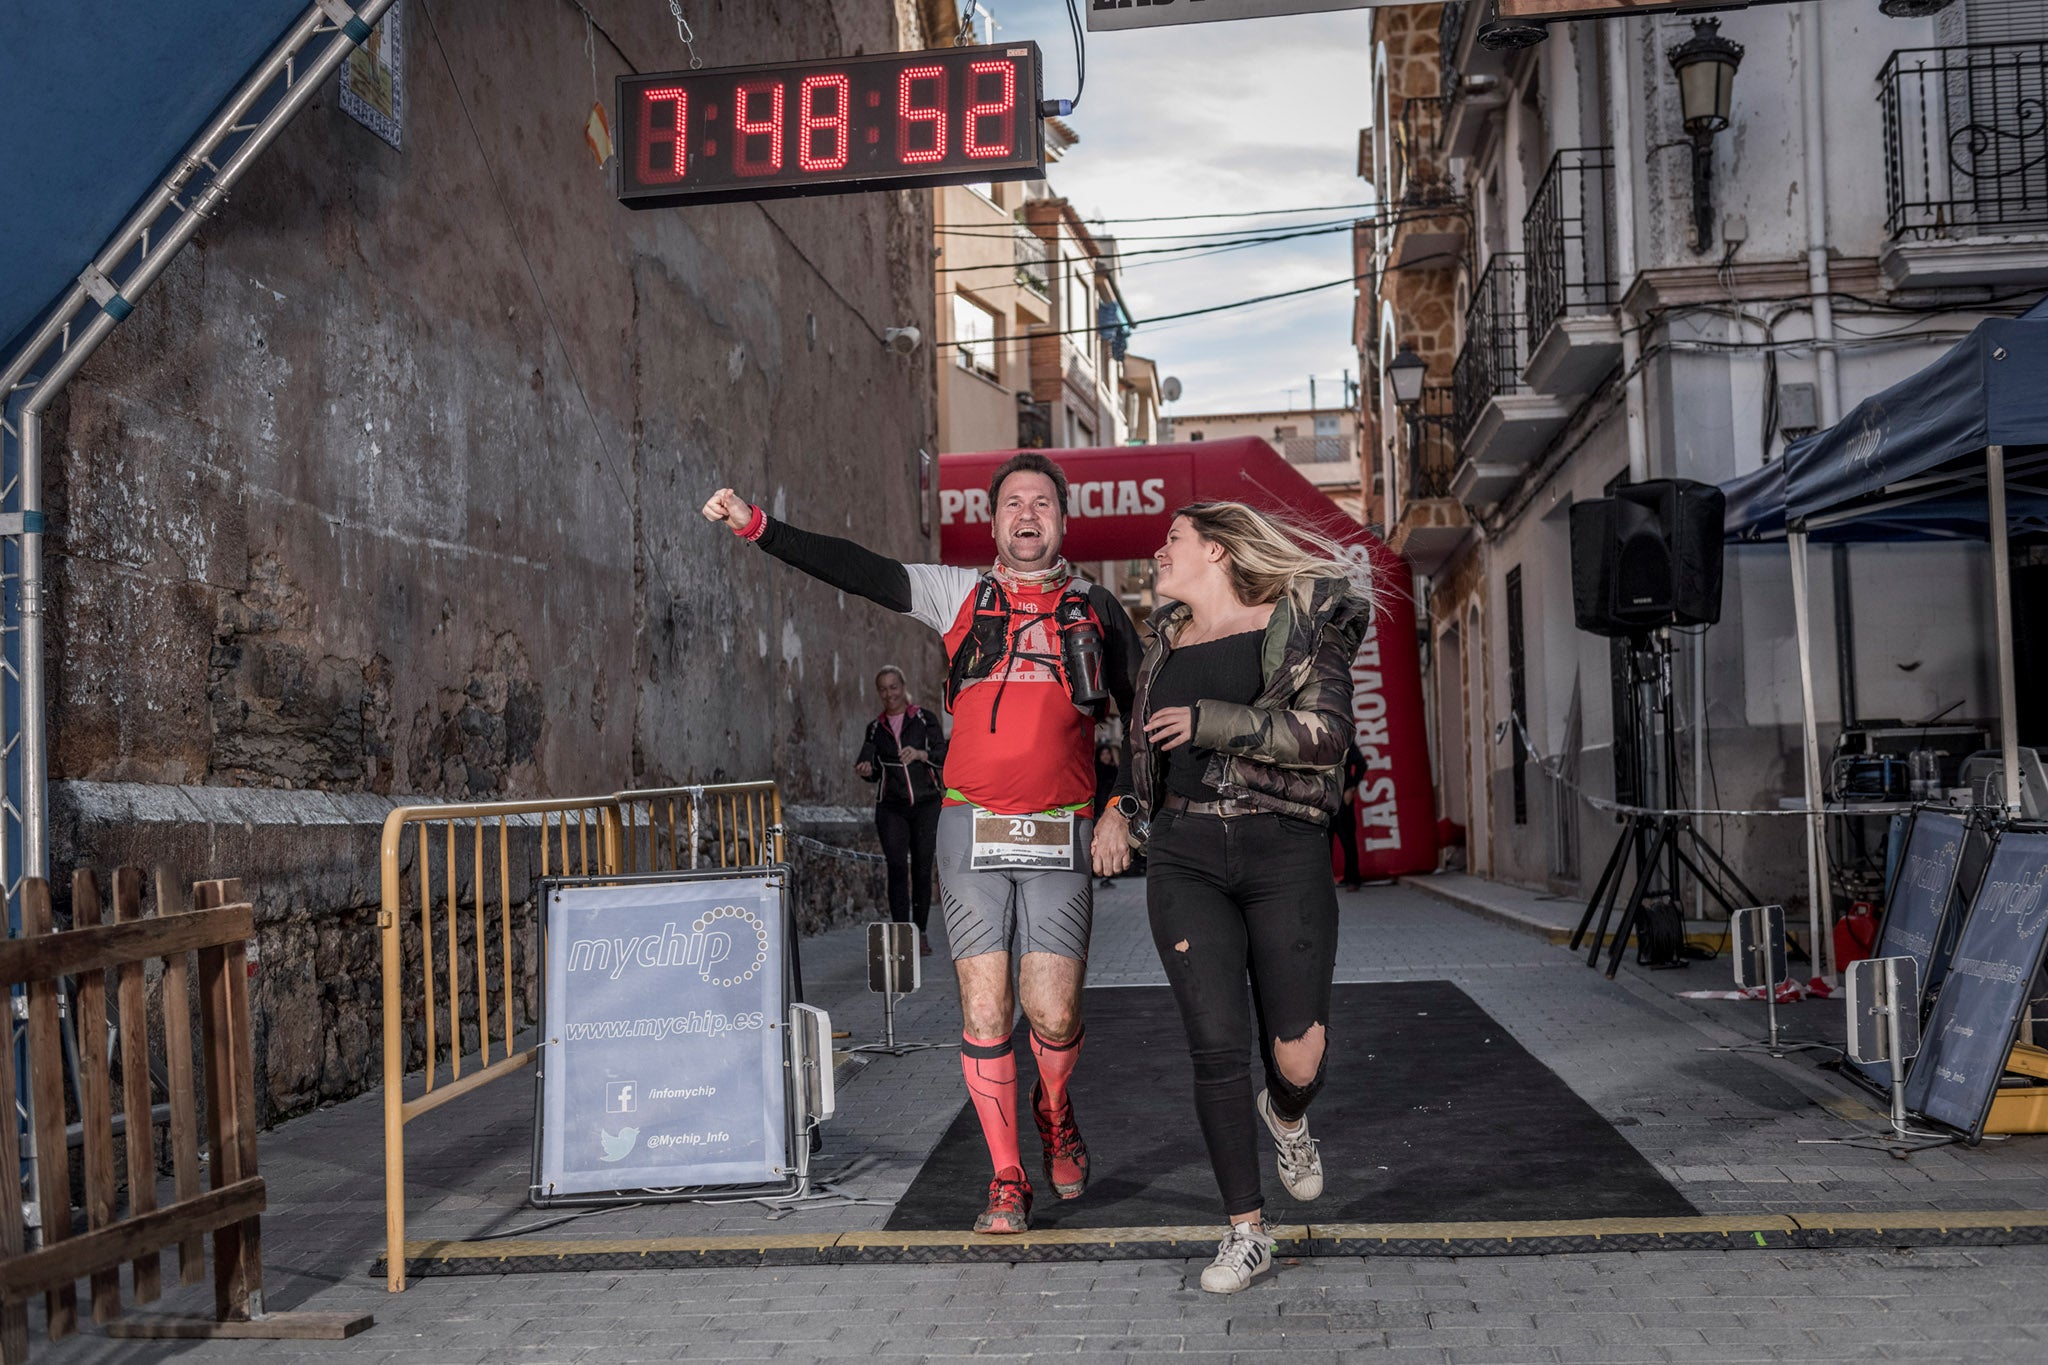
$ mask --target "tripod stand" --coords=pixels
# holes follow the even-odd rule
[[[1604,976],[1615,977],[1628,939],[1641,927],[1644,904],[1654,896],[1680,905],[1682,871],[1732,917],[1737,910],[1760,902],[1679,806],[1671,661],[1672,649],[1668,629],[1629,638],[1625,656],[1630,701],[1623,726],[1636,766],[1638,792],[1649,792],[1654,768],[1661,797],[1661,810],[1631,810],[1621,817],[1622,831],[1570,942],[1571,951],[1578,950],[1598,914],[1587,966],[1596,966],[1625,883],[1629,892],[1612,940]]]

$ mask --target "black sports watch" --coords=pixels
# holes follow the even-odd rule
[[[1127,820],[1135,819],[1139,812],[1140,806],[1138,800],[1134,795],[1127,793],[1112,798],[1108,804],[1109,808],[1114,810]]]

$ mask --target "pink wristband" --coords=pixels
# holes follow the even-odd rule
[[[758,541],[765,530],[767,519],[766,515],[757,505],[751,508],[752,515],[746,526],[734,532],[739,537],[751,542]]]

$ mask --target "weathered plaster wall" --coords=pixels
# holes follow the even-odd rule
[[[375,1035],[375,826],[308,824],[265,807],[226,839],[215,816],[121,822],[119,802],[66,800],[66,782],[478,799],[577,794],[698,780],[777,778],[792,802],[855,803],[864,795],[850,771],[872,667],[885,658],[937,677],[937,646],[912,625],[797,576],[698,518],[702,498],[726,483],[801,524],[849,534],[906,559],[931,553],[919,523],[916,452],[933,441],[931,357],[886,354],[880,329],[910,323],[933,335],[927,194],[914,191],[634,214],[618,206],[582,141],[593,89],[582,15],[568,0],[408,5],[405,151],[394,151],[339,112],[331,89],[310,105],[69,389],[50,421],[50,736],[61,811],[54,867],[176,858],[185,876],[242,876],[263,911],[268,979],[258,1007],[279,1020],[317,996],[324,1034],[266,1077],[272,1114],[362,1088]],[[751,0],[692,7],[700,54],[716,65],[919,45],[893,0]],[[686,64],[661,6],[595,3],[598,76]],[[864,909],[872,888],[821,873],[811,881],[838,897],[811,917]]]

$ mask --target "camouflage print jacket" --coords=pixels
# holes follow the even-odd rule
[[[1194,746],[1212,752],[1204,780],[1224,795],[1287,816],[1324,823],[1341,808],[1345,758],[1353,737],[1351,666],[1370,619],[1370,604],[1341,580],[1323,578],[1306,581],[1278,600],[1261,649],[1264,689],[1250,706],[1206,699],[1195,706]],[[1140,723],[1126,726],[1129,754],[1120,785],[1136,795],[1141,820],[1149,820],[1164,789],[1164,754],[1152,749]],[[1135,715],[1146,716],[1150,684],[1190,615],[1186,606],[1166,601],[1153,615],[1134,702]]]

